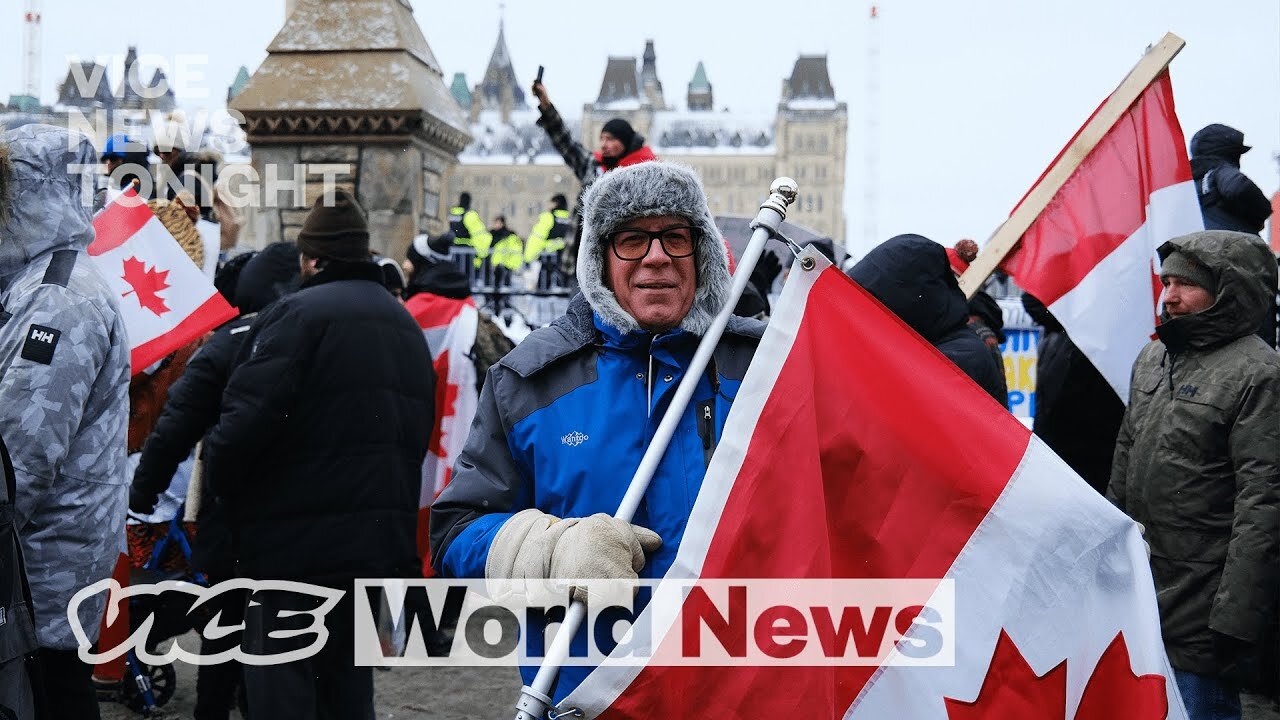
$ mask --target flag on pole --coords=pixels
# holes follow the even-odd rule
[[[897,718],[1097,720],[1118,717],[1142,720],[1185,719],[1163,646],[1151,574],[1136,524],[1102,498],[962,372],[812,249],[813,270],[796,264],[735,401],[665,583],[726,578],[848,578],[949,580],[954,593],[955,665],[940,668],[894,664],[901,642],[880,666],[660,665],[605,661],[559,705],[584,709],[587,718],[710,717]],[[664,642],[680,632],[649,606],[636,622]],[[815,643],[812,627],[792,634]],[[629,655],[651,656],[631,646]]]
[[[1165,240],[1204,229],[1183,135],[1176,115],[1170,77],[1167,69],[1154,80],[1090,153],[1026,231],[1020,244],[1004,259],[1003,268],[1055,315],[1073,341],[1127,403],[1131,367],[1137,356],[1154,335],[1161,287],[1156,250]]]
[[[436,377],[435,394],[435,421],[428,452],[423,464],[417,542],[423,562],[424,577],[433,576],[430,559],[429,532],[430,506],[450,480],[453,466],[464,445],[478,406],[477,375],[471,356],[476,339],[479,315],[474,301],[469,298],[455,300],[421,291],[409,299],[404,305],[423,330],[431,353]]]
[[[236,311],[195,264],[145,203],[141,202],[131,189],[114,199],[94,220],[95,241],[87,248],[99,271],[116,294],[130,342],[132,374],[136,375],[176,350],[236,316]]]

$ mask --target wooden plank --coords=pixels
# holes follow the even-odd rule
[[[967,298],[971,298],[1017,244],[1030,226],[1105,135],[1132,106],[1151,83],[1164,71],[1185,45],[1185,41],[1173,33],[1167,33],[1158,44],[1151,48],[1135,66],[1062,154],[1016,210],[993,234],[979,255],[958,281]]]

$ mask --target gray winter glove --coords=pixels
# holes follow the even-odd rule
[[[655,532],[601,513],[585,518],[562,519],[530,508],[518,513],[504,523],[491,544],[486,565],[486,578],[490,580],[580,580],[603,579],[635,580],[646,562],[645,554],[661,548],[662,540]],[[573,586],[573,599],[586,601],[588,596],[586,587]]]

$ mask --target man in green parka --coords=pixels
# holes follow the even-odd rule
[[[1158,338],[1144,348],[1134,365],[1129,401],[1114,456],[1108,498],[1145,527],[1166,647],[1190,718],[1240,718],[1239,690],[1274,690],[1277,608],[1280,585],[1280,357],[1254,334],[1271,307],[1274,291],[1259,280],[1276,261],[1258,237],[1230,231],[1203,231],[1172,240],[1159,247],[1165,298]]]

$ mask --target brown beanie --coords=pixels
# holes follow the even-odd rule
[[[326,206],[324,197],[319,198],[307,216],[297,239],[297,248],[303,253],[311,257],[353,262],[370,261],[369,246],[369,235],[364,213],[350,193],[342,189],[336,189],[332,204]]]
[[[1184,253],[1176,250],[1167,255],[1163,260],[1161,266],[1161,278],[1175,276],[1191,282],[1212,294],[1216,295],[1217,289],[1217,283],[1211,270]]]

